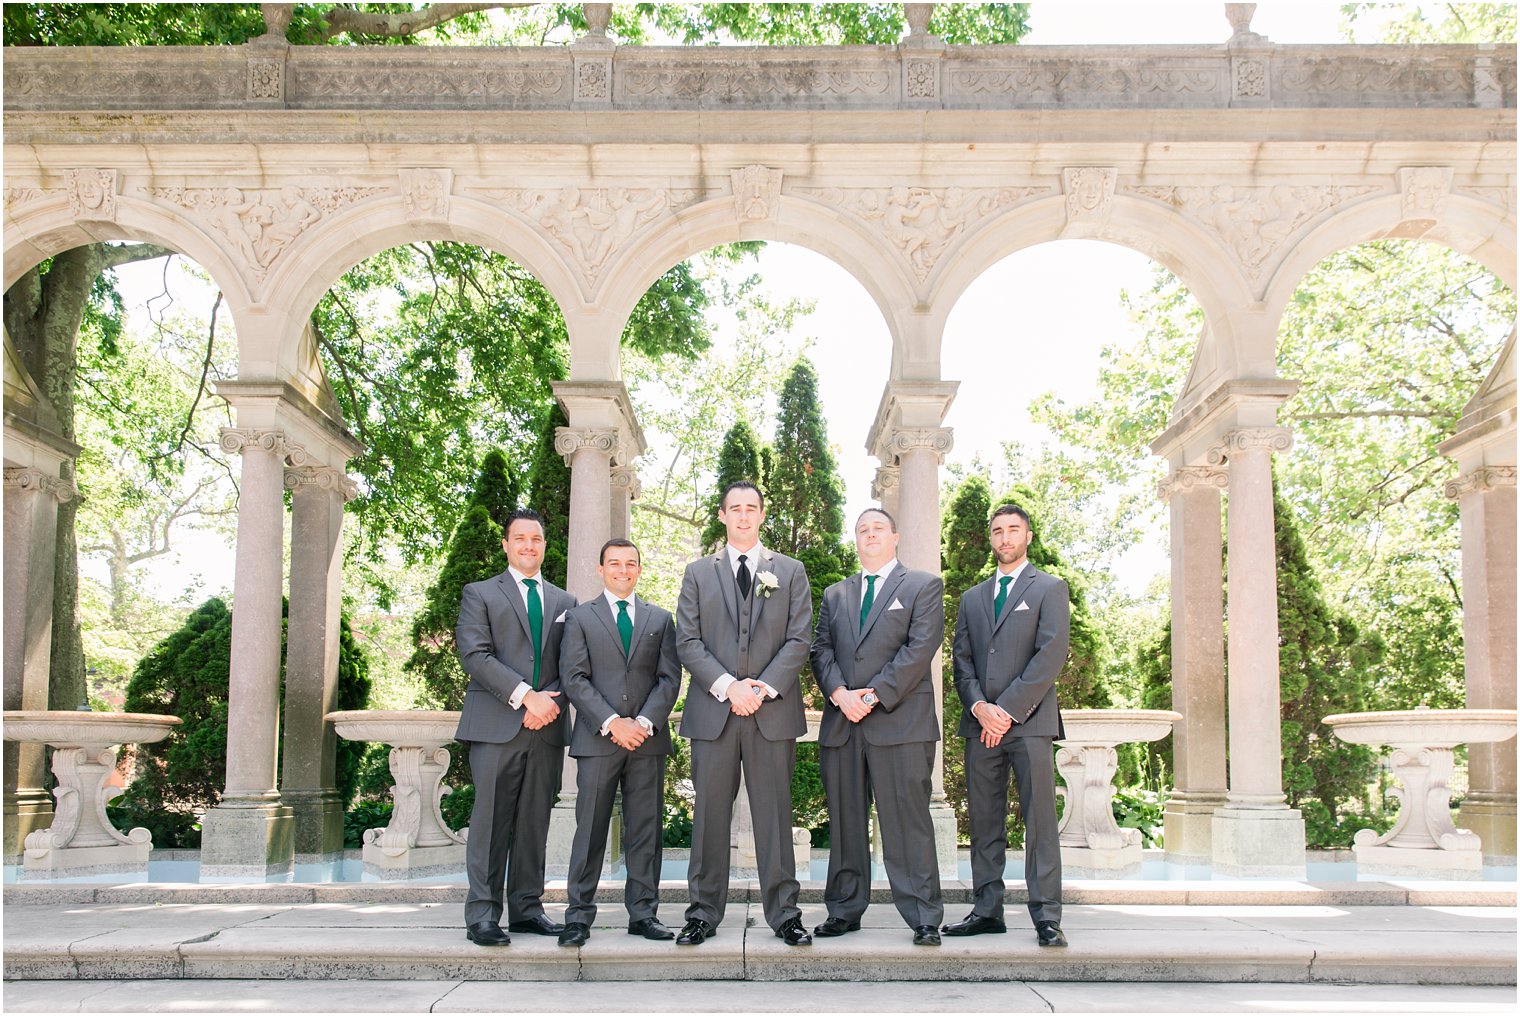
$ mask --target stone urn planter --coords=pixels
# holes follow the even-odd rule
[[[1168,710],[1103,709],[1061,711],[1067,737],[1057,742],[1056,767],[1065,785],[1057,790],[1066,800],[1059,828],[1064,875],[1081,878],[1123,878],[1140,872],[1142,847],[1140,830],[1119,827],[1112,814],[1113,779],[1117,766],[1117,744],[1156,741],[1168,735],[1182,714]]]
[[[51,826],[28,834],[24,843],[22,880],[51,879],[130,873],[146,877],[152,835],[141,826],[122,834],[107,818],[106,807],[123,789],[103,784],[118,761],[115,745],[159,742],[183,721],[175,716],[74,711],[23,710],[3,712],[3,734],[6,741],[42,743],[53,747],[52,770],[58,782],[53,792],[57,804]]]
[[[338,735],[352,741],[372,741],[391,745],[389,768],[395,781],[392,791],[394,805],[389,825],[364,832],[362,851],[365,874],[384,879],[420,879],[455,874],[463,870],[467,830],[456,833],[449,829],[441,813],[441,799],[453,790],[441,784],[452,758],[445,745],[453,742],[460,715],[458,711],[384,711],[354,710],[333,712],[326,715]]]
[[[1462,744],[1502,742],[1516,736],[1516,710],[1442,709],[1419,708],[1415,710],[1337,714],[1323,718],[1339,739],[1355,744],[1390,747],[1388,759],[1401,788],[1394,791],[1402,803],[1393,827],[1383,836],[1364,828],[1353,837],[1359,874],[1455,879],[1481,879],[1482,847],[1478,834],[1455,827],[1450,814],[1450,783],[1454,768],[1453,747]]]

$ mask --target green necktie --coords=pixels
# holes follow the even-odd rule
[[[617,603],[619,613],[616,622],[624,651],[626,656],[630,649],[632,633],[632,623],[627,611],[628,605],[627,601],[619,599]]]
[[[1013,576],[1002,576],[999,580],[1000,586],[995,598],[994,604],[995,610],[995,619],[999,618],[1006,600],[1008,587],[1012,580]]]
[[[534,662],[533,679],[533,689],[538,691],[541,664],[540,659],[542,642],[543,620],[542,602],[537,589],[538,579],[524,579],[523,584],[528,587],[527,602],[529,625],[533,643]]]
[[[867,588],[865,596],[862,604],[860,616],[860,627],[863,629],[874,601],[874,584],[878,577],[875,575],[866,575]]]

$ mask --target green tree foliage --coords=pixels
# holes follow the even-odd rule
[[[544,414],[530,472],[530,497],[528,505],[542,516],[546,532],[546,546],[541,571],[550,582],[563,587],[566,580],[570,501],[570,467],[554,447],[556,430],[568,425],[563,409],[556,403],[550,406]]]
[[[690,45],[718,40],[783,45],[888,45],[898,43],[907,30],[901,4],[878,4],[723,3],[682,5],[653,5],[653,24],[664,33]],[[941,4],[936,6],[927,29],[950,43],[1013,43],[1027,32],[1028,4]]]
[[[945,639],[942,654],[943,698],[944,781],[946,798],[955,811],[959,833],[963,837],[969,835],[964,755],[958,731],[962,713],[961,701],[955,690],[952,651],[960,599],[969,588],[990,574],[991,550],[989,520],[992,506],[990,488],[985,478],[973,473],[957,487],[944,514],[942,525],[942,575],[945,585]]]
[[[493,522],[504,531],[511,512],[518,507],[521,499],[521,485],[518,471],[512,467],[504,453],[499,449],[492,448],[484,457],[469,507],[477,505],[485,507]]]
[[[218,803],[226,778],[227,709],[233,613],[221,599],[211,598],[191,612],[184,625],[153,649],[138,665],[127,690],[125,711],[177,715],[183,724],[162,741],[136,748],[135,778],[115,808],[124,824],[145,826],[153,833],[156,847],[195,846],[199,844],[198,814]],[[368,663],[351,634],[346,617],[341,624],[336,705],[337,709],[364,709],[369,695]],[[336,774],[338,792],[345,803],[350,799],[364,745],[340,741]],[[282,626],[281,661],[285,657]]]
[[[760,443],[749,423],[741,419],[732,426],[725,435],[718,459],[717,472],[712,495],[705,500],[709,522],[701,535],[701,550],[714,551],[726,541],[726,530],[721,520],[717,517],[722,493],[731,483],[744,480],[760,483],[762,473]]]
[[[1357,41],[1358,28],[1367,27],[1374,38],[1369,40],[1386,43],[1516,43],[1516,5],[1488,3],[1401,4],[1350,3],[1342,5],[1342,30],[1349,41]]]

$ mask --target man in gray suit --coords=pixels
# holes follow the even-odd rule
[[[894,519],[881,508],[863,511],[855,527],[862,572],[830,586],[824,593],[812,647],[812,670],[827,700],[820,728],[821,766],[830,818],[830,862],[824,897],[829,917],[813,930],[816,937],[833,937],[858,930],[870,896],[869,810],[874,797],[880,818],[883,856],[895,906],[914,933],[914,945],[938,945],[944,913],[930,810],[931,772],[940,733],[933,693],[932,667],[944,633],[943,580],[931,573],[905,569],[895,558],[899,538]]]
[[[790,786],[795,763],[795,740],[807,730],[799,674],[807,658],[811,621],[811,593],[803,564],[758,544],[764,514],[762,494],[752,482],[739,481],[723,492],[718,515],[728,531],[726,547],[687,565],[677,607],[677,644],[680,661],[691,676],[680,733],[691,739],[692,777],[696,796],[686,922],[676,944],[697,945],[714,935],[727,903],[732,812],[742,768],[754,822],[757,863],[765,919],[788,946],[812,943],[802,924],[792,851]]]
[[[455,637],[462,665],[469,679],[455,739],[467,746],[475,793],[466,852],[468,887],[464,913],[468,939],[480,945],[509,945],[509,936],[500,928],[504,877],[510,931],[557,936],[564,928],[546,917],[541,901],[544,888],[546,845],[553,799],[559,787],[569,718],[561,710],[558,656],[566,612],[575,605],[575,598],[542,578],[540,570],[546,544],[542,519],[533,511],[520,508],[509,517],[503,543],[510,566],[505,573],[464,587]]]
[[[576,711],[569,753],[578,760],[576,818],[567,885],[568,906],[560,946],[583,946],[596,913],[595,897],[616,793],[621,789],[625,831],[626,874],[624,900],[629,917],[628,933],[653,940],[671,940],[675,935],[657,919],[659,877],[662,849],[663,763],[672,750],[667,719],[679,693],[681,672],[676,653],[675,625],[671,614],[633,594],[642,570],[638,548],[626,539],[611,539],[601,549],[598,571],[604,582],[604,593],[568,612],[560,655],[560,673],[566,694]]]
[[[974,910],[965,920],[944,927],[945,934],[959,936],[1006,932],[1003,909],[1009,770],[1011,764],[1025,823],[1025,869],[1030,911],[1040,946],[1066,946],[1061,927],[1061,863],[1056,816],[1052,742],[1064,736],[1057,700],[1056,681],[1065,664],[1069,646],[1070,606],[1067,583],[1032,567],[1026,555],[1033,536],[1027,511],[1007,503],[994,510],[991,520],[991,544],[998,566],[992,577],[968,590],[960,600],[953,652],[955,684],[964,708],[959,732],[966,740],[965,759],[970,825]]]

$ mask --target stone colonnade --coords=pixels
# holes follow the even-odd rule
[[[1301,277],[1328,253],[1375,238],[1419,238],[1464,252],[1516,285],[1514,55],[1489,47],[1277,47],[1243,30],[1221,46],[1068,49],[946,46],[925,36],[899,48],[615,49],[602,42],[458,56],[445,47],[336,51],[279,42],[201,50],[15,51],[5,61],[5,281],[82,242],[148,239],[193,257],[221,288],[238,331],[238,380],[218,386],[237,412],[223,447],[242,456],[226,796],[205,821],[203,865],[210,876],[255,878],[332,856],[342,841],[326,712],[336,678],[339,542],[354,442],[327,388],[305,321],[319,298],[349,266],[402,242],[445,239],[497,249],[535,274],[560,306],[570,338],[570,376],[554,388],[568,422],[555,439],[572,472],[568,588],[593,595],[597,548],[627,531],[644,440],[622,379],[618,338],[641,295],[669,267],[722,242],[761,240],[802,244],[845,266],[874,299],[893,338],[891,369],[866,446],[880,462],[872,492],[900,521],[904,564],[939,568],[940,468],[954,441],[944,421],[957,387],[940,369],[946,323],[958,299],[986,268],[1014,251],[1062,238],[1100,239],[1139,250],[1179,275],[1202,306],[1204,321],[1190,375],[1154,452],[1167,461],[1171,524],[1177,791],[1166,812],[1168,854],[1240,874],[1300,874],[1304,825],[1284,800],[1275,713],[1278,701],[1271,460],[1293,446],[1276,413],[1297,385],[1276,375],[1277,324]],[[1475,706],[1514,706],[1514,343],[1445,450],[1460,464],[1469,699]],[[5,704],[36,704],[46,688],[47,611],[22,592],[51,586],[51,505],[71,491],[59,478],[76,449],[49,439],[28,403],[26,371],[7,347]],[[1469,821],[1501,857],[1514,854],[1515,773],[1512,758],[1475,751]],[[47,806],[36,792],[38,755],[6,748],[6,842]],[[293,544],[283,732],[277,711],[284,491],[291,490]],[[953,824],[940,780],[933,789],[944,866],[953,872]],[[1020,334],[1014,317],[993,343],[1060,340]],[[1228,531],[1228,591],[1220,553]]]

